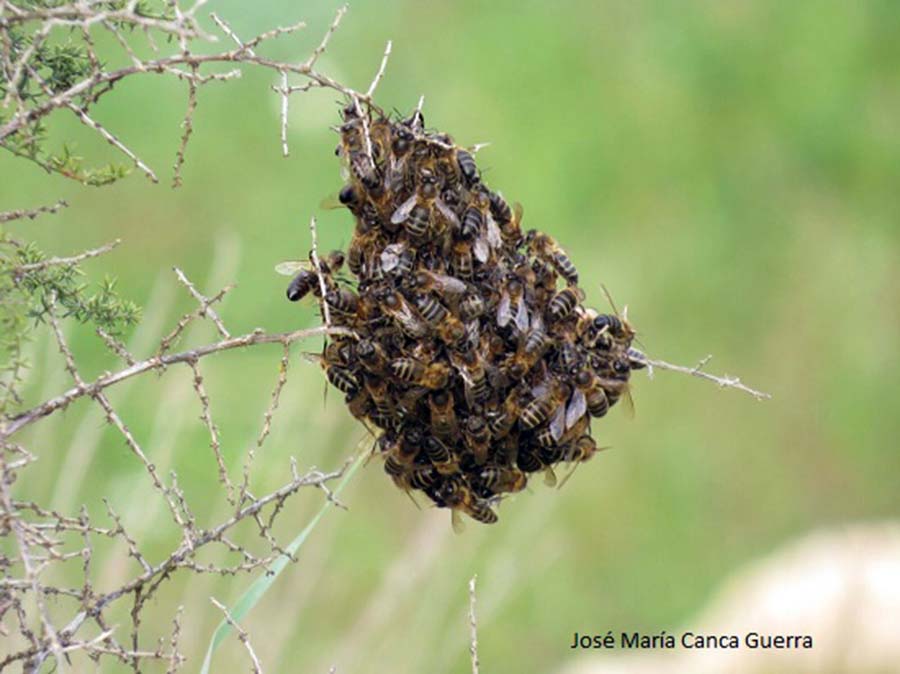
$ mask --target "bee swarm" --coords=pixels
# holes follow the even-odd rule
[[[603,417],[627,390],[630,371],[644,366],[643,354],[631,348],[634,332],[623,318],[585,308],[577,271],[562,249],[545,233],[520,230],[521,213],[483,183],[473,157],[444,134],[426,131],[420,111],[401,121],[353,104],[345,108],[338,155],[344,160],[349,180],[338,197],[356,218],[355,233],[346,255],[338,250],[319,262],[319,271],[301,271],[287,289],[291,301],[312,292],[328,310],[331,325],[349,328],[356,336],[338,337],[327,345],[322,360],[329,382],[346,394],[346,403],[354,417],[379,430],[376,446],[388,474],[400,489],[422,491],[439,507],[446,507],[488,524],[498,520],[493,507],[506,494],[524,489],[531,474],[545,470],[550,478],[557,463],[587,461],[599,450],[591,434],[591,417]],[[334,274],[345,262],[357,281],[355,289],[339,284]]]

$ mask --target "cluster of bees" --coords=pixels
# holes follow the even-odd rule
[[[525,488],[531,474],[543,472],[549,484],[556,482],[554,467],[564,461],[576,466],[599,451],[591,432],[591,419],[602,417],[628,390],[630,371],[645,366],[643,355],[631,347],[635,331],[619,313],[601,314],[584,306],[577,270],[562,248],[547,233],[521,230],[522,212],[484,184],[472,153],[455,145],[448,135],[426,130],[420,109],[405,119],[395,119],[351,105],[344,109],[337,154],[342,158],[346,183],[337,200],[355,216],[356,228],[348,249],[319,258],[292,278],[286,294],[292,302],[313,293],[330,325],[348,328],[354,335],[330,340],[320,359],[329,382],[345,394],[347,407],[377,438],[373,451],[383,458],[385,470],[401,490],[423,492],[435,505],[452,509],[455,525],[461,512],[484,524],[498,520],[494,507],[505,495]],[[355,278],[355,284],[339,275],[345,266]]]

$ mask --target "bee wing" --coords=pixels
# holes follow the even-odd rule
[[[502,239],[500,230],[490,213],[487,213],[486,218],[486,232],[488,244],[496,250],[502,246]]]
[[[444,217],[452,226],[459,226],[459,220],[457,216],[449,206],[439,198],[436,198],[435,203],[436,207]]]
[[[456,509],[451,509],[451,525],[454,532],[459,535],[463,533],[465,529],[465,525],[464,521],[461,516],[460,512]]]
[[[585,395],[580,389],[576,388],[572,396],[566,411],[565,420],[565,429],[567,430],[573,427],[579,419],[583,417],[587,408]]]
[[[417,203],[417,194],[413,194],[408,200],[399,206],[391,216],[391,224],[399,224],[405,221]]]
[[[431,275],[433,279],[441,285],[443,291],[453,294],[461,294],[465,292],[467,288],[466,284],[462,281],[452,276],[434,273],[432,271]]]
[[[340,201],[337,193],[333,193],[323,198],[320,203],[320,208],[327,210],[333,210],[340,209],[346,207]]]
[[[277,273],[286,276],[292,276],[302,270],[311,270],[312,266],[309,261],[301,260],[288,260],[277,264],[274,268]]]
[[[557,479],[556,475],[551,466],[547,466],[545,469],[544,479],[545,485],[552,488],[557,485]]]
[[[399,263],[400,256],[405,248],[405,245],[401,243],[395,243],[385,247],[380,256],[382,269],[384,272],[388,272],[395,268]]]
[[[498,305],[497,316],[497,325],[500,327],[504,327],[509,324],[510,320],[512,319],[511,304],[511,300],[509,295],[505,290],[502,294],[501,299]]]
[[[559,441],[565,432],[566,412],[566,407],[564,402],[558,406],[550,422],[549,427],[553,441]]]
[[[531,330],[535,331],[539,331],[543,332],[545,329],[544,321],[540,312],[536,312],[532,314],[531,321]]]
[[[524,210],[522,204],[518,202],[513,204],[513,222],[517,224],[521,223],[524,214]]]
[[[529,313],[526,307],[526,303],[522,297],[518,304],[518,306],[515,320],[516,326],[521,333],[527,332],[529,327]]]
[[[475,242],[473,248],[474,255],[477,260],[483,264],[489,259],[490,251],[488,244],[487,239],[483,237],[478,237]]]

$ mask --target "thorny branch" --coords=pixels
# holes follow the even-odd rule
[[[209,53],[198,53],[195,43],[215,43],[219,39],[202,27],[200,12],[207,0],[181,4],[176,0],[165,3],[169,10],[152,15],[140,2],[102,3],[91,0],[65,3],[57,7],[32,7],[23,2],[0,2],[0,77],[8,83],[0,105],[0,145],[18,156],[29,158],[46,168],[80,180],[85,176],[50,157],[42,158],[28,149],[43,132],[42,124],[55,110],[67,110],[119,151],[152,181],[158,180],[155,172],[113,132],[92,116],[91,107],[121,80],[137,75],[169,75],[187,82],[187,107],[182,123],[183,131],[174,163],[173,186],[181,185],[181,170],[194,126],[198,89],[209,83],[241,77],[241,66],[254,66],[276,73],[279,85],[272,87],[281,96],[280,137],[283,155],[288,155],[288,117],[290,95],[322,86],[339,92],[355,103],[374,107],[373,95],[384,74],[392,44],[388,42],[378,72],[364,93],[350,88],[319,70],[317,64],[348,9],[341,5],[319,44],[305,60],[278,61],[258,52],[270,41],[298,32],[307,26],[302,22],[268,31],[247,40],[241,39],[225,19],[210,13],[214,25],[236,47]],[[38,70],[43,62],[40,58],[56,34],[81,35],[83,39],[79,46],[88,65],[75,78],[49,82]],[[105,65],[116,60],[97,52],[95,33],[108,32],[124,53],[129,63],[118,68]],[[153,52],[153,58],[141,57],[125,34],[138,28]],[[177,44],[177,51],[166,55],[159,53],[158,36]],[[238,66],[229,72],[202,72],[207,68],[225,64]],[[20,34],[31,34],[30,44],[22,48]],[[301,78],[300,84],[291,84],[291,78]]]
[[[251,660],[252,664],[252,672],[255,674],[262,674],[262,669],[258,658],[250,642],[248,634],[231,615],[226,606],[219,602],[215,598],[211,597],[211,601],[217,608],[223,612],[226,621],[237,633],[239,639],[246,649]]]
[[[739,378],[726,375],[721,377],[701,371],[712,358],[711,354],[702,359],[693,368],[672,364],[661,360],[657,360],[645,357],[643,360],[649,368],[648,374],[652,377],[653,368],[678,372],[701,378],[716,383],[722,388],[732,388],[749,394],[758,400],[767,400],[772,398],[771,394],[756,390],[743,384]]]
[[[479,663],[478,654],[476,608],[476,585],[477,575],[472,577],[469,583],[469,611],[468,615],[469,619],[470,635],[470,649],[472,674],[479,674]]]
[[[126,360],[127,367],[87,383],[81,375],[52,301],[47,319],[74,385],[69,390],[18,416],[0,420],[0,536],[12,535],[10,554],[0,556],[0,626],[9,642],[8,654],[0,656],[0,670],[18,662],[26,672],[37,672],[49,658],[62,670],[79,653],[95,661],[110,657],[139,672],[144,661],[157,660],[174,674],[186,661],[179,649],[182,608],[175,613],[170,638],[160,639],[155,648],[142,645],[141,615],[162,585],[178,573],[233,575],[266,569],[286,551],[273,534],[274,520],[285,511],[285,503],[302,488],[320,488],[328,500],[335,502],[327,483],[343,476],[348,464],[328,473],[313,469],[301,475],[292,458],[288,483],[260,497],[250,493],[250,460],[245,463],[240,494],[236,497],[200,369],[200,360],[215,353],[257,344],[280,343],[283,351],[276,382],[256,444],[259,449],[267,439],[287,376],[291,343],[308,337],[347,331],[323,327],[273,335],[259,330],[232,338],[223,321],[209,306],[221,293],[207,298],[181,270],[175,270],[178,279],[200,306],[184,323],[206,317],[224,338],[211,344],[171,354],[159,354],[138,360],[110,335],[98,332],[112,352]],[[110,526],[95,525],[84,508],[77,518],[13,497],[17,475],[37,458],[11,440],[13,434],[83,397],[92,398],[103,410],[108,424],[117,429],[168,507],[173,524],[181,531],[181,540],[171,552],[155,563],[142,550],[139,538],[130,534],[109,499],[104,499]],[[209,433],[225,496],[232,507],[224,520],[206,527],[198,520],[173,471],[167,481],[107,398],[105,389],[132,377],[179,364],[189,367],[202,410],[201,418]],[[102,592],[94,584],[93,565],[95,544],[102,539],[118,541],[137,565],[134,575],[113,588]],[[69,589],[57,586],[47,577],[56,565],[72,559],[82,559],[82,586]],[[128,605],[133,620],[129,635],[106,618],[115,607]],[[263,671],[246,633],[216,600],[247,650],[255,672]],[[263,548],[257,552],[234,536],[242,522],[254,529]],[[218,549],[229,561],[217,563],[199,560],[201,550]],[[106,253],[106,249],[53,260],[53,264],[72,265],[95,254]],[[12,637],[4,619],[14,615],[19,634]]]

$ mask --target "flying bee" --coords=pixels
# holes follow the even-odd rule
[[[449,376],[449,367],[441,362],[433,362],[427,365],[415,359],[403,357],[391,361],[390,368],[394,377],[403,382],[417,385],[433,390],[445,387]]]
[[[584,300],[584,291],[577,287],[568,286],[557,293],[550,301],[548,305],[547,314],[550,322],[557,322],[562,320],[569,316],[578,304]]]
[[[526,303],[523,299],[524,288],[520,280],[514,277],[506,282],[501,293],[501,298],[497,310],[497,326],[506,327],[514,319],[514,324],[520,333],[524,333],[528,331],[530,321]]]
[[[380,302],[383,311],[392,317],[392,318],[403,331],[411,337],[418,338],[424,337],[428,332],[428,326],[416,314],[399,292],[389,290],[382,295]]]
[[[298,301],[311,292],[317,297],[321,295],[321,289],[319,283],[319,278],[315,271],[315,266],[312,261],[312,253],[309,260],[290,260],[279,263],[275,268],[276,272],[283,275],[294,275],[287,289],[287,298],[293,302]],[[344,253],[338,249],[330,253],[323,259],[319,259],[319,268],[324,279],[331,280],[332,274],[338,273],[345,261]]]

